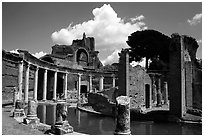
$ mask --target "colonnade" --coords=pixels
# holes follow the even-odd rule
[[[162,97],[164,101],[164,104],[168,104],[168,84],[167,82],[162,80],[161,76],[157,76],[154,74],[150,74],[152,81],[152,99],[153,103],[157,104],[157,106],[161,106],[162,104]],[[162,96],[163,94],[163,98]]]
[[[38,92],[38,83],[39,69],[42,69],[43,71],[43,79],[41,80],[43,83],[43,94],[42,100],[45,101],[47,100],[47,89],[48,71],[53,71],[54,73],[53,92],[53,99],[54,101],[57,100],[57,81],[58,73],[62,73],[63,75],[63,89],[64,97],[65,101],[67,99],[68,79],[68,75],[69,73],[73,74],[78,75],[78,79],[77,92],[78,100],[80,100],[81,85],[81,81],[83,73],[76,73],[65,71],[60,71],[47,68],[39,66],[36,65],[22,60],[23,61],[19,62],[18,81],[18,87],[19,95],[19,99],[22,100],[23,79],[23,69],[25,65],[25,70],[24,95],[24,99],[25,103],[28,103],[29,84],[29,74],[31,65],[34,66],[34,88],[33,99],[36,100],[37,100]],[[102,75],[100,76],[99,85],[99,89],[100,91],[104,89],[104,76]],[[92,86],[92,82],[93,74],[89,74],[89,92],[93,92]],[[113,87],[115,87],[115,75],[112,75],[113,79]]]

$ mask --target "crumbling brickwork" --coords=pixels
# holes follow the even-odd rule
[[[170,47],[170,53],[169,74],[169,84],[168,89],[170,93],[170,109],[171,113],[176,115],[179,117],[183,117],[188,109],[197,108],[201,108],[201,100],[202,96],[200,96],[202,91],[201,90],[201,80],[198,76],[196,71],[197,69],[195,64],[196,60],[196,53],[198,46],[196,40],[188,36],[183,35],[181,36],[178,34],[172,34],[171,42]],[[199,85],[195,88],[195,82]],[[197,82],[195,81],[198,80]]]

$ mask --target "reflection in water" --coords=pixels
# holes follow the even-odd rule
[[[88,113],[81,111],[80,111],[75,108],[67,108],[68,113],[68,117],[67,118],[69,122],[69,123],[72,127],[73,125],[74,131],[87,134],[96,135],[112,135],[114,134],[115,126],[115,121],[113,118],[109,117],[105,117],[94,114]],[[142,122],[136,121],[132,121],[131,124],[131,134],[134,135],[174,135],[185,134],[189,134],[193,135],[194,134],[202,134],[202,126],[200,125],[186,124],[166,123],[155,123],[151,121]],[[41,122],[44,123],[51,125],[55,123],[56,115],[56,104],[54,105],[41,105],[41,103],[38,107],[37,112],[38,117],[39,117]]]

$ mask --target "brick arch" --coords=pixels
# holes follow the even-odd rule
[[[80,60],[80,56],[83,52],[85,56],[86,54],[86,60],[85,60],[88,66],[89,60],[89,56],[88,51],[84,48],[80,48],[76,50],[75,53],[75,58],[76,62],[79,62]],[[83,55],[82,54],[82,56],[83,56]],[[82,60],[81,59],[81,61],[82,61]]]

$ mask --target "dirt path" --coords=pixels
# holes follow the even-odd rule
[[[33,129],[31,126],[22,124],[17,122],[15,119],[9,116],[10,114],[11,109],[12,111],[12,107],[10,106],[5,106],[7,107],[2,107],[2,135],[43,135],[43,132],[40,131],[36,129]]]

